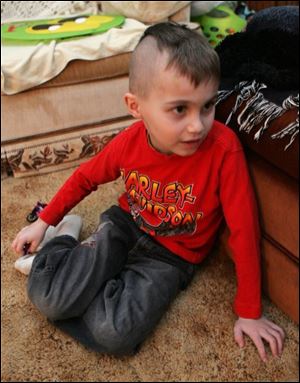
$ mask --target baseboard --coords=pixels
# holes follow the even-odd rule
[[[72,130],[62,131],[35,137],[21,141],[17,141],[1,144],[1,179],[7,176],[22,177],[32,176],[57,171],[76,166],[101,151],[106,144],[117,134],[122,130],[130,125],[135,121],[131,117],[116,120],[112,120],[90,126],[86,126],[76,127]]]

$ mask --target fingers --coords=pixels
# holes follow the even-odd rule
[[[16,238],[15,238],[12,243],[11,246],[14,251],[16,251],[16,244],[17,246]]]
[[[23,254],[24,250],[24,244],[25,246],[27,242],[28,243],[27,237],[25,233],[25,229],[29,226],[27,226],[20,230],[15,239],[13,241],[11,246],[14,251],[19,254]]]
[[[29,253],[34,253],[36,250],[38,246],[38,242],[36,241],[32,241],[32,242],[28,250],[29,250]]]
[[[269,321],[269,326],[274,330],[279,333],[282,341],[282,344],[285,338],[285,334],[282,328],[278,326],[272,322]]]
[[[285,337],[285,334],[282,328],[278,326],[272,322],[266,319],[265,320],[268,326],[267,331],[270,334],[268,338],[270,339],[270,335],[271,336],[276,340],[277,352],[275,355],[272,349],[271,344],[270,345],[272,352],[272,354],[276,356],[280,356],[282,353],[283,349],[283,345]]]
[[[261,337],[257,336],[253,337],[252,336],[252,340],[256,347],[258,351],[259,355],[263,362],[267,362],[267,356],[265,348]]]
[[[266,331],[261,334],[261,337],[267,341],[269,345],[273,356],[279,356],[279,345],[277,339],[277,337],[273,335],[270,331],[270,330]]]
[[[234,338],[236,342],[239,346],[241,348],[245,347],[244,346],[244,340],[243,333],[240,327],[235,326],[234,329]]]
[[[25,243],[30,245],[28,249],[30,252],[34,252],[37,248],[39,244],[42,240],[49,225],[42,220],[38,219],[37,221],[28,226],[27,226],[20,230],[15,239],[12,243],[12,248],[18,253],[23,253]]]
[[[12,248],[15,252],[19,254],[23,252],[23,246],[25,245],[26,241],[24,242],[21,240],[20,240],[18,236],[17,236],[13,242],[12,244]]]
[[[278,331],[271,328],[266,331],[266,334],[262,335],[265,340],[269,343],[271,350],[273,356],[279,356],[282,354],[283,348],[283,340],[281,332]]]
[[[257,349],[261,359],[265,362],[267,361],[267,355],[265,347],[264,341],[268,343],[271,351],[272,355],[278,357],[282,354],[285,335],[283,330],[272,322],[263,317],[256,320],[241,318],[236,322],[234,329],[234,336],[237,343],[241,345],[243,341],[243,333],[249,336],[255,345]]]

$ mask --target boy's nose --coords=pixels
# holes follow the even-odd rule
[[[202,122],[201,123],[201,119],[198,118],[191,122],[189,124],[187,128],[188,132],[192,134],[200,134],[203,129],[204,128]]]

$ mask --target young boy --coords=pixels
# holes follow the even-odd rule
[[[113,206],[101,215],[101,224],[93,235],[81,243],[69,231],[60,230],[59,234],[45,244],[34,258],[28,281],[28,297],[48,319],[86,346],[98,351],[119,355],[132,353],[154,328],[175,296],[190,283],[196,267],[209,253],[214,243],[216,232],[224,216],[231,233],[229,242],[234,255],[237,275],[237,292],[233,309],[239,317],[234,326],[234,338],[241,348],[244,344],[243,334],[247,334],[254,342],[263,361],[267,358],[263,340],[268,342],[274,356],[282,355],[284,331],[261,315],[261,301],[259,235],[257,210],[242,148],[234,133],[229,128],[213,120],[220,75],[218,56],[201,35],[185,27],[172,23],[159,23],[147,29],[132,55],[129,80],[129,92],[125,94],[125,101],[129,111],[138,121],[115,137],[99,154],[78,168],[62,187],[34,223],[20,231],[11,245],[16,252],[21,253],[24,245],[28,242],[33,253],[40,244],[49,225],[56,226],[73,207],[100,185],[122,176],[127,191],[119,197],[119,206]]]

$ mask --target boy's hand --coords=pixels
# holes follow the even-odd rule
[[[12,243],[13,250],[19,254],[23,255],[23,249],[25,244],[27,243],[31,244],[28,250],[31,254],[35,251],[42,240],[49,225],[40,219],[30,225],[25,227],[21,229]]]
[[[244,342],[243,333],[247,334],[251,338],[255,345],[257,349],[262,360],[265,362],[267,361],[267,356],[264,344],[263,339],[269,343],[273,356],[279,356],[282,354],[285,335],[283,330],[272,322],[263,317],[256,319],[248,319],[240,317],[236,322],[234,328],[234,337],[236,341],[240,347],[244,347]]]

